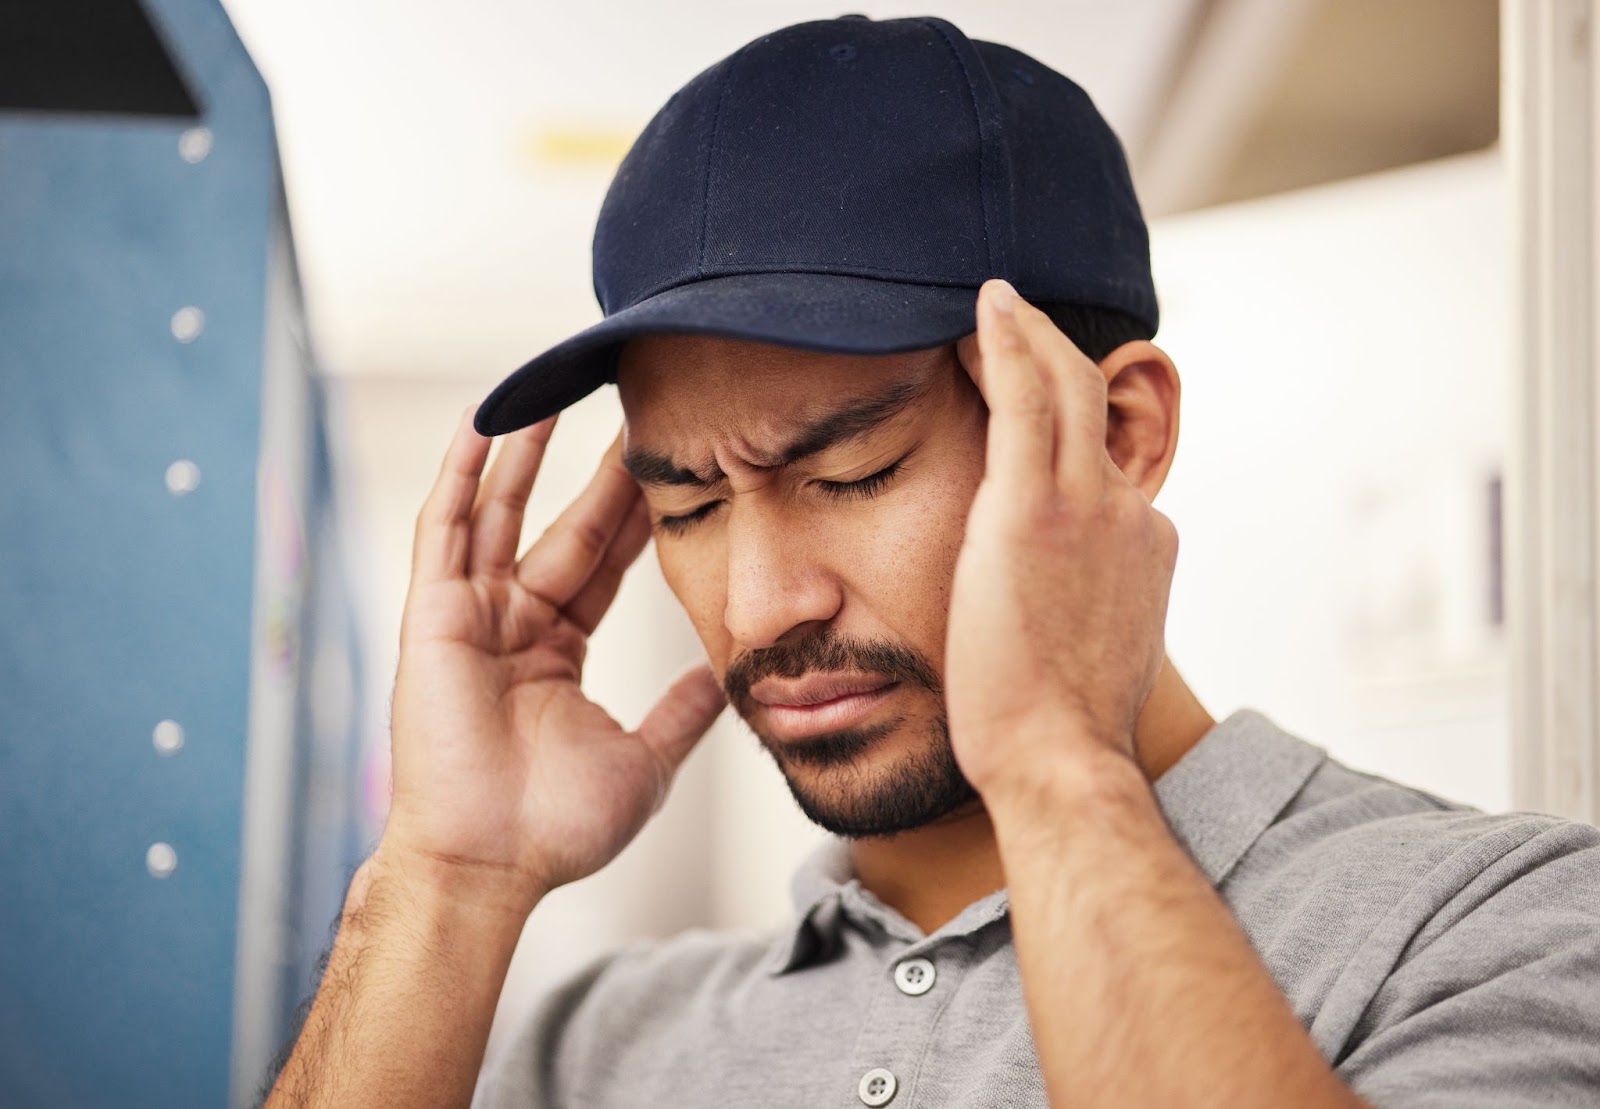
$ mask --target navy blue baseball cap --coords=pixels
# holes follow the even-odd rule
[[[1031,304],[1103,308],[1130,322],[1135,337],[1153,337],[1159,320],[1145,227],[1120,142],[1080,86],[1014,48],[970,39],[942,18],[844,18],[793,25],[755,40],[696,76],[651,119],[622,162],[602,204],[593,242],[594,287],[605,318],[521,366],[497,386],[475,411],[474,426],[481,435],[500,435],[542,420],[616,379],[617,354],[628,339],[650,333],[703,333],[823,352],[885,354],[946,345],[975,330],[976,290],[989,277],[1006,277]]]

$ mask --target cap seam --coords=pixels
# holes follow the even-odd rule
[[[978,199],[984,227],[986,252],[991,273],[998,273],[995,245],[995,233],[991,225],[989,207],[985,198],[985,186],[988,179],[987,166],[989,158],[989,143],[985,136],[978,97],[971,73],[956,44],[947,32],[935,20],[924,18],[917,20],[937,33],[957,63],[967,87],[975,132],[979,146],[979,162]]]
[[[750,44],[745,45],[729,57],[727,69],[723,76],[711,122],[706,151],[705,180],[702,198],[701,222],[696,267],[698,276],[704,276],[712,193],[713,171],[717,147],[717,139],[721,114],[736,76],[737,64]]]

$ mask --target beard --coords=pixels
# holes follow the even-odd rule
[[[911,648],[885,640],[856,642],[825,632],[800,641],[749,652],[731,664],[723,683],[730,702],[775,762],[799,808],[807,818],[830,833],[854,839],[890,835],[922,827],[979,797],[957,764],[950,741],[941,679],[926,658]],[[862,765],[867,754],[887,736],[909,725],[905,717],[780,743],[763,734],[752,722],[760,707],[750,694],[751,685],[768,676],[790,677],[844,670],[866,671],[926,692],[936,706],[913,753],[899,757],[891,765],[873,768]]]

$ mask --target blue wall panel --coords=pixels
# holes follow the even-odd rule
[[[203,1106],[228,1101],[249,708],[268,243],[283,233],[279,175],[267,92],[215,0],[152,0],[145,7],[203,108],[199,122],[0,112],[0,619],[0,1106]],[[151,744],[155,724],[169,718],[185,729],[183,750],[165,758]],[[169,491],[165,473],[180,458],[198,466],[199,484],[182,496]],[[199,162],[180,157],[180,137],[197,124],[210,130],[211,148]],[[160,879],[146,868],[146,849],[160,841],[176,849],[177,869]],[[189,342],[174,338],[173,314],[190,305],[203,312],[203,329]]]

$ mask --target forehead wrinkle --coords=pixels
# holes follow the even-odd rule
[[[788,444],[763,460],[763,465],[775,467],[787,465],[863,435],[890,421],[926,395],[930,384],[925,380],[905,380],[892,383],[889,387],[865,398],[854,400],[821,415],[799,423]]]
[[[777,470],[878,429],[929,394],[933,382],[925,377],[899,380],[863,397],[857,397],[810,417],[780,416],[769,422],[774,434],[788,437],[786,443],[773,450],[762,450],[752,441],[753,437],[728,430],[727,435],[740,441],[737,452],[753,470]],[[624,465],[642,485],[711,488],[728,480],[713,450],[707,458],[685,462],[645,448],[630,448],[625,452]]]

